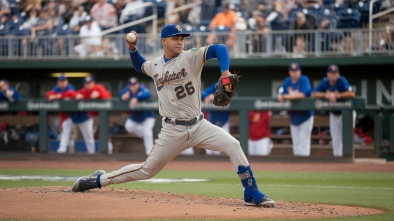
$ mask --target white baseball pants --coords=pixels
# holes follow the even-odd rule
[[[180,154],[184,155],[194,155],[194,151],[193,147],[191,147],[185,150]],[[209,155],[219,155],[222,153],[215,151],[211,151],[213,150],[206,149],[206,154]],[[229,122],[228,122],[221,127],[221,128],[228,132],[229,133],[230,133],[230,129]]]
[[[139,123],[136,122],[130,119],[127,119],[125,123],[125,128],[128,133],[135,134],[137,137],[142,138],[144,143],[146,155],[149,155],[152,149],[153,145],[153,128],[155,124],[155,118],[151,117],[147,117],[143,122]]]
[[[76,124],[72,122],[71,118],[69,118],[62,122],[62,129],[59,148],[58,148],[57,152],[59,153],[63,153],[67,152],[67,148],[69,143],[72,127],[73,129],[76,125],[78,127],[82,135],[85,142],[85,144],[87,148],[87,152],[90,154],[94,154],[95,152],[95,148],[93,130],[93,119],[91,118],[83,122]]]
[[[260,156],[268,156],[271,152],[271,150],[273,146],[272,140],[269,138],[260,138],[262,139],[252,141],[252,140],[249,139],[248,142],[248,155],[253,156],[253,155]]]
[[[158,137],[155,141],[154,146],[146,161],[140,164],[131,164],[124,167],[119,170],[104,174],[100,178],[100,182],[103,187],[112,184],[116,184],[133,181],[149,179],[162,170],[167,163],[183,151],[191,146],[221,152],[229,156],[231,162],[234,170],[238,172],[238,166],[245,166],[249,165],[248,161],[238,141],[227,132],[221,128],[212,124],[206,120],[203,119],[193,126],[174,125],[163,122],[161,131]]]
[[[290,128],[292,141],[293,145],[293,155],[296,156],[310,156],[311,139],[311,135],[312,129],[313,128],[314,116],[311,116],[310,118],[301,124],[300,125],[296,125],[290,124]]]
[[[342,129],[342,114],[338,115],[334,115],[334,114],[330,112],[330,133],[332,140],[333,151],[333,155],[336,157],[341,157],[343,156]],[[356,115],[356,111],[353,111],[353,129],[355,125]]]

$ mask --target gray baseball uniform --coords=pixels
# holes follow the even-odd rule
[[[242,150],[239,142],[223,129],[210,123],[204,119],[201,110],[201,72],[207,58],[218,58],[221,65],[222,75],[228,75],[229,62],[228,49],[223,45],[215,45],[183,51],[184,40],[189,34],[183,33],[181,27],[175,24],[171,24],[164,27],[161,32],[161,36],[165,54],[172,56],[168,59],[163,55],[156,58],[151,61],[146,61],[137,50],[130,51],[130,56],[135,69],[148,75],[154,80],[159,100],[159,111],[162,116],[162,129],[154,143],[152,150],[146,161],[140,164],[131,164],[110,173],[100,170],[91,175],[79,178],[73,186],[72,191],[77,192],[109,185],[152,178],[156,174],[172,159],[186,149],[192,146],[221,152],[229,156],[234,169],[240,177],[244,190],[244,200],[246,205],[259,205],[267,207],[275,206],[275,202],[259,190],[251,168]]]
[[[145,62],[143,66],[144,73],[153,78],[157,90],[159,101],[159,112],[163,119],[163,127],[158,137],[155,141],[154,146],[151,153],[145,162],[141,164],[134,164],[128,165],[117,171],[102,175],[100,180],[102,186],[150,178],[156,174],[172,159],[184,150],[192,146],[222,152],[229,156],[235,171],[238,171],[238,166],[242,165],[245,166],[249,165],[238,141],[228,133],[219,127],[212,124],[204,119],[198,117],[202,115],[201,108],[201,71],[205,62],[206,51],[208,47],[202,47],[202,48],[185,51],[178,56],[165,63],[162,56],[156,58],[151,61]],[[167,117],[173,121],[181,119],[189,120],[194,118],[199,120],[194,126],[175,125],[164,122]]]

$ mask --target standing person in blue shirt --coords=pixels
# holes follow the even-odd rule
[[[326,98],[331,102],[335,102],[338,100],[344,100],[355,97],[355,93],[353,91],[351,86],[345,77],[340,76],[339,69],[336,65],[330,65],[327,71],[327,75],[314,90],[312,96],[314,98]],[[337,157],[343,156],[342,131],[342,118],[341,111],[330,111],[330,132],[332,139],[333,151],[333,155]],[[353,126],[355,121],[356,116],[356,112],[353,110]]]
[[[20,95],[18,91],[10,85],[8,81],[6,80],[0,80],[0,101],[6,101],[11,102],[11,103],[16,101],[20,99]]]
[[[313,111],[289,111],[290,121],[290,127],[293,146],[293,152],[294,156],[310,156],[311,134],[312,129],[314,120]],[[284,81],[282,86],[279,90],[278,100],[282,102],[286,100],[294,100],[306,98],[311,96],[312,91],[310,81],[308,77],[301,74],[301,69],[299,63],[291,63],[289,66],[289,73],[290,77],[287,77]]]
[[[153,147],[153,128],[155,124],[155,113],[152,111],[131,111],[129,117],[125,123],[125,128],[128,133],[132,133],[141,138],[143,138],[145,149],[146,155],[149,155]],[[130,106],[135,106],[138,102],[146,100],[151,97],[151,92],[145,87],[139,83],[139,79],[136,77],[131,77],[128,82],[128,85],[119,92],[118,96],[121,100],[126,101],[130,101]]]

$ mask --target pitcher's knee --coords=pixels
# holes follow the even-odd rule
[[[242,150],[241,145],[240,147],[240,142],[238,140],[234,139],[232,140],[227,141],[229,142],[225,142],[221,145],[223,146],[223,150],[228,153],[229,151]]]

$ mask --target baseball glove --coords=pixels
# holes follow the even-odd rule
[[[213,104],[216,106],[220,106],[224,107],[228,105],[230,102],[232,98],[234,92],[238,85],[239,80],[240,76],[238,76],[239,71],[236,73],[231,75],[231,76],[224,78],[220,78],[217,84],[216,85],[216,90],[214,94],[214,99]],[[227,85],[232,85],[231,90],[228,90],[224,87]]]

